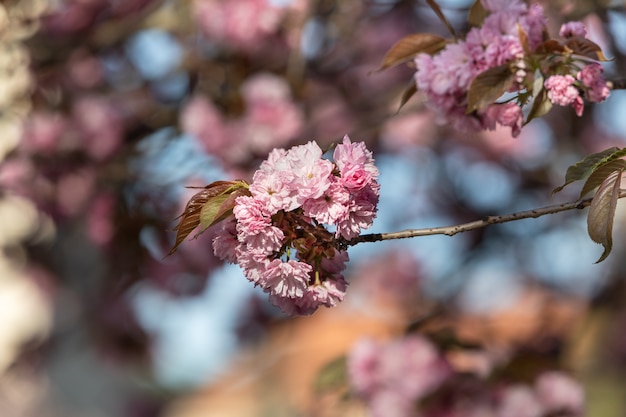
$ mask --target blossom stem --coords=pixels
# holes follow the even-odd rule
[[[489,225],[505,223],[530,218],[537,218],[548,214],[552,214],[575,209],[583,209],[589,206],[594,198],[585,198],[577,201],[554,205],[502,215],[492,216],[488,216],[483,219],[461,224],[449,226],[418,229],[410,229],[397,232],[365,234],[352,239],[348,241],[339,242],[339,245],[345,247],[353,246],[359,243],[368,242],[373,242],[433,235],[442,235],[453,236],[460,233],[483,228]],[[622,191],[618,198],[626,197],[626,191]]]

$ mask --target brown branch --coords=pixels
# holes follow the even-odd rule
[[[397,232],[368,234],[362,235],[348,241],[339,241],[340,247],[344,248],[365,242],[373,242],[433,235],[443,235],[452,236],[460,233],[483,228],[489,225],[505,223],[530,218],[537,218],[548,214],[552,214],[575,209],[583,209],[589,206],[594,198],[589,198],[567,203],[566,203],[528,210],[504,215],[494,216],[489,216],[483,219],[461,224],[451,226],[427,228],[423,229],[411,229]],[[626,197],[626,191],[621,191],[619,198]]]
[[[609,87],[611,90],[626,89],[626,79],[620,79],[618,80],[612,80],[608,81]]]

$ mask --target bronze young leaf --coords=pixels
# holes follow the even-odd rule
[[[179,246],[189,234],[201,224],[202,220],[202,212],[206,204],[216,199],[220,200],[220,205],[228,199],[223,197],[224,195],[231,194],[236,191],[247,187],[244,181],[216,181],[204,187],[200,192],[192,196],[188,202],[183,213],[179,216],[180,220],[173,230],[177,231],[175,243],[168,255],[174,253]],[[215,215],[219,213],[224,214],[224,211],[216,210]],[[211,224],[215,224],[216,217],[214,217]],[[202,231],[203,231],[209,226],[205,226]]]
[[[378,71],[380,71],[395,66],[412,59],[419,53],[424,53],[433,54],[443,49],[447,42],[445,38],[434,34],[424,33],[420,33],[407,36],[401,39],[393,45],[385,55]]]

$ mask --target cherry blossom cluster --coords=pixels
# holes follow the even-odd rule
[[[370,227],[376,214],[379,195],[378,172],[371,153],[362,142],[354,143],[347,137],[334,150],[333,161],[323,158],[323,151],[314,141],[289,149],[274,149],[255,173],[247,195],[238,197],[233,208],[234,220],[225,223],[213,242],[215,254],[220,258],[240,265],[248,279],[268,292],[270,301],[288,314],[310,315],[320,306],[334,306],[343,299],[347,285],[341,273],[348,259],[347,251],[337,250],[337,239],[350,239],[359,235],[362,230]]]
[[[547,371],[539,374],[533,384],[519,383],[494,383],[485,378],[472,380],[470,384],[464,383],[471,376],[466,372],[462,377],[453,364],[429,339],[419,335],[411,335],[385,342],[363,339],[356,343],[348,354],[347,363],[347,373],[352,392],[364,401],[372,417],[501,416],[525,416],[529,417],[558,416],[578,417],[584,415],[584,390],[580,383],[561,371]]]
[[[373,417],[409,417],[413,415],[417,401],[433,392],[453,374],[451,366],[430,341],[420,336],[410,336],[403,339],[393,340],[387,343],[364,339],[355,344],[348,356],[347,369],[352,390],[365,401]]]
[[[436,55],[421,53],[415,57],[416,69],[415,79],[418,89],[426,93],[429,107],[434,111],[442,122],[453,123],[457,128],[476,130],[487,129],[492,130],[498,125],[510,127],[513,136],[518,136],[524,122],[523,109],[534,90],[536,72],[545,79],[544,87],[552,104],[573,106],[579,116],[583,110],[583,94],[589,102],[600,102],[607,98],[609,89],[602,75],[602,66],[587,56],[579,56],[567,48],[558,48],[553,51],[545,49],[546,20],[542,6],[535,4],[528,6],[523,0],[481,0],[482,6],[488,13],[481,26],[470,29],[465,38],[449,44]],[[468,94],[472,81],[482,72],[507,64],[513,76],[508,97],[500,103],[493,103],[485,107],[468,113]],[[586,39],[585,26],[579,22],[568,22],[561,27],[560,35],[563,40]],[[553,59],[555,54],[560,55],[558,60]]]

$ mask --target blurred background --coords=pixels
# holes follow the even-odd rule
[[[221,264],[212,254],[210,230],[166,258],[174,238],[172,228],[194,189],[220,179],[249,178],[271,149],[316,141],[325,148],[347,135],[372,149],[381,174],[381,201],[372,233],[449,225],[578,199],[579,188],[575,184],[553,197],[550,191],[563,182],[565,169],[586,154],[626,144],[626,94],[616,90],[605,103],[588,107],[579,119],[571,109],[555,108],[544,118],[532,121],[515,140],[506,129],[479,133],[458,132],[437,124],[418,93],[397,111],[414,71],[407,65],[376,73],[385,52],[400,38],[419,31],[449,36],[425,1],[378,0],[4,0],[0,8],[0,417],[139,417],[368,415],[358,401],[346,400],[341,389],[320,382],[320,371],[363,338],[389,340],[417,330],[441,344],[480,346],[486,357],[449,358],[456,368],[489,371],[495,364],[522,379],[546,369],[563,369],[576,377],[586,390],[588,416],[623,416],[626,411],[626,238],[626,212],[618,205],[613,254],[602,264],[594,264],[603,250],[588,238],[584,210],[509,223],[451,237],[438,236],[357,245],[350,249],[348,296],[339,307],[296,319],[284,316],[232,265]],[[626,4],[622,1],[545,2],[551,35],[556,36],[561,22],[583,20],[590,36],[614,60],[604,65],[607,80],[626,76]],[[442,11],[462,34],[470,1],[440,0]]]

